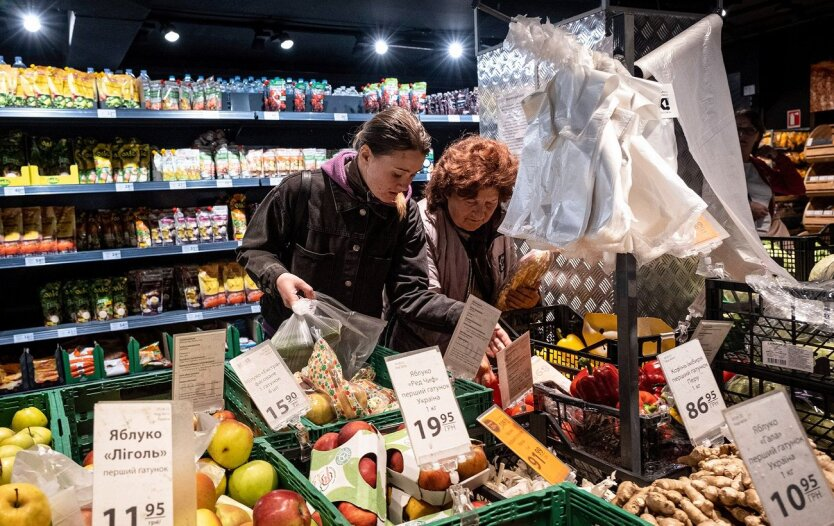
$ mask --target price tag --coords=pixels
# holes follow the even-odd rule
[[[392,385],[396,393],[412,447],[419,465],[424,465],[449,460],[470,450],[470,439],[440,352],[436,346],[431,348],[390,356],[385,359]]]
[[[498,375],[501,379],[500,388],[501,402],[504,407],[508,407],[528,392],[533,386],[533,379],[530,344],[530,333],[526,332],[510,345],[497,353]]]
[[[728,321],[724,321],[702,320],[694,332],[691,338],[700,342],[709,363],[712,363],[721,347],[729,332],[733,328],[733,323]]]
[[[117,118],[116,110],[114,109],[98,109],[97,112],[97,117],[100,118],[114,119]]]
[[[183,190],[187,188],[187,186],[186,181],[173,181],[169,182],[169,189],[172,190]]]
[[[216,187],[219,188],[232,188],[233,186],[233,180],[231,179],[217,179],[216,182]]]
[[[468,380],[475,378],[488,345],[501,314],[499,310],[470,294],[462,315],[456,327],[444,358],[447,367],[455,376]]]
[[[132,183],[117,183],[116,182],[115,187],[116,192],[133,192],[134,190],[134,184]]]
[[[60,338],[65,338],[77,336],[77,328],[73,327],[72,328],[58,329],[57,333],[57,337]]]
[[[12,186],[4,188],[4,196],[20,196],[25,195],[25,187],[19,187]]]
[[[747,467],[770,523],[775,526],[801,525],[806,526],[825,526],[831,524],[834,513],[834,499],[814,454],[811,450],[801,424],[785,391],[780,388],[736,405],[724,411],[728,427]]]
[[[658,105],[660,112],[660,117],[669,119],[674,118],[678,118],[679,114],[676,102],[676,98],[674,92],[673,84],[661,84],[660,87],[661,88],[659,96]]]
[[[451,123],[457,123],[461,122],[461,119],[459,115],[448,115],[447,117],[447,121]]]
[[[212,412],[223,409],[223,391],[226,330],[203,331],[173,335],[174,348],[172,400],[190,400],[195,412]]]
[[[472,115],[472,122],[480,122],[480,120],[479,115]]]
[[[194,473],[193,461],[194,439],[190,404],[170,401],[145,401],[141,402],[98,402],[94,409],[94,447],[93,526],[129,525],[134,526],[169,526],[192,523],[196,508],[196,488],[193,483]]]
[[[529,465],[535,471],[551,484],[556,484],[565,480],[570,473],[570,469],[537,440],[525,430],[499,407],[494,406],[478,417],[478,422],[482,425]]]
[[[110,331],[112,332],[126,330],[129,328],[129,322],[127,321],[120,321],[118,322],[111,322],[110,325]]]
[[[181,250],[182,253],[185,254],[191,253],[195,253],[199,252],[199,245],[195,244],[190,244],[186,245],[182,245]]]
[[[764,365],[776,366],[800,371],[809,373],[813,373],[815,364],[814,355],[814,349],[798,345],[794,345],[779,341],[762,341],[762,361]]]
[[[280,120],[280,112],[276,111],[265,111],[264,113],[263,111],[264,120],[272,121],[276,121]]]
[[[252,305],[251,307],[251,311],[253,314],[257,314],[261,313],[261,305]]]
[[[284,361],[272,347],[270,341],[265,341],[229,362],[243,384],[247,392],[272,430],[277,431],[283,428],[289,422],[307,413],[310,409],[309,399],[300,387]]]
[[[284,178],[282,177],[271,177],[270,176],[269,181],[270,186],[276,186],[280,185]]]
[[[34,340],[34,334],[30,332],[31,333],[27,333],[17,334],[13,335],[13,341],[15,344],[33,342]]]
[[[346,113],[335,113],[333,114],[334,118],[334,121],[347,121],[348,119],[348,114]]]
[[[700,344],[696,339],[659,355],[658,360],[674,397],[677,408],[683,419],[688,434],[694,445],[703,445],[705,441],[713,441],[723,435],[722,428],[724,421],[722,412],[726,407],[706,357]]]
[[[41,256],[37,256],[35,257],[25,257],[24,263],[26,267],[37,266],[41,266],[46,264],[45,257]]]
[[[112,251],[106,251],[102,252],[102,259],[106,261],[109,260],[117,260],[121,259],[121,251],[119,250],[116,250]]]
[[[186,316],[187,321],[200,321],[204,319],[203,317],[203,313],[201,312],[188,312]]]

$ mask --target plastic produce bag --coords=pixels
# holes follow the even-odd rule
[[[313,346],[317,340],[324,339],[334,350],[347,378],[351,378],[372,353],[386,324],[383,320],[349,310],[338,301],[318,292],[316,300],[301,299],[293,305],[293,315],[282,323],[271,340],[273,344],[292,372],[300,371],[308,362],[313,352]]]

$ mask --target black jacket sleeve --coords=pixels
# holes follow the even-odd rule
[[[289,176],[280,185],[272,189],[258,207],[247,227],[241,246],[237,250],[237,260],[262,290],[277,297],[276,281],[279,276],[289,271],[286,264],[279,259],[279,255],[286,252],[286,247],[292,236],[292,224],[291,217],[295,194],[298,190],[300,176]]]
[[[398,317],[403,321],[429,329],[448,334],[452,333],[463,311],[464,303],[450,299],[444,295],[428,290],[427,258],[426,239],[417,204],[410,200],[408,204],[408,215],[405,228],[401,232],[386,285],[389,301]]]

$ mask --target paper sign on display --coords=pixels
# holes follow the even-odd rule
[[[729,332],[733,326],[733,322],[725,321],[702,320],[690,339],[699,341],[707,358],[709,363],[712,363],[721,347]]]
[[[532,88],[522,89],[520,91],[499,95],[497,107],[498,135],[501,140],[506,143],[509,149],[516,154],[520,154],[523,147],[524,138],[527,128],[527,120],[522,105],[522,101],[532,92]]]
[[[674,397],[677,409],[683,419],[688,434],[694,445],[701,445],[706,441],[713,441],[723,435],[724,418],[722,412],[726,407],[708,361],[698,340],[692,340],[658,356],[658,360]]]
[[[169,526],[194,525],[196,516],[196,488],[194,484],[194,434],[192,426],[192,409],[190,402],[145,401],[141,402],[100,402],[95,405],[93,439],[94,445],[93,526]]]
[[[770,523],[775,526],[801,525],[806,526],[828,526],[834,523],[834,498],[815,456],[811,450],[802,426],[785,391],[780,388],[726,409],[724,413],[730,431],[753,481]]]
[[[177,334],[173,336],[174,353],[173,368],[173,400],[191,400],[195,412],[213,412],[224,408],[223,392],[225,350],[226,330],[216,330]]]
[[[556,484],[565,480],[570,473],[570,469],[529,433],[499,407],[494,406],[478,417],[478,422],[482,425],[524,461],[529,466],[551,484]]]
[[[530,333],[526,332],[509,346],[496,353],[498,368],[498,375],[501,380],[500,385],[501,402],[504,407],[508,407],[528,392],[533,386],[533,377],[531,361],[530,340]]]
[[[464,308],[463,313],[455,329],[446,352],[443,358],[447,367],[454,376],[468,380],[474,379],[478,371],[488,345],[492,338],[493,332],[502,312],[472,295],[469,295]]]
[[[385,359],[392,385],[397,395],[403,417],[418,464],[424,465],[449,459],[470,451],[470,439],[440,352],[436,346],[431,348],[390,356]]]
[[[271,347],[271,342],[267,340],[229,362],[243,384],[247,392],[272,430],[277,431],[283,428],[289,422],[307,413],[310,409],[309,399],[296,381],[292,373],[278,353]]]

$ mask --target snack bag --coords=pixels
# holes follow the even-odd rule
[[[241,194],[236,194],[230,199],[229,203],[231,222],[233,230],[233,239],[237,241],[242,240],[245,234],[247,224],[245,212],[246,204],[245,199],[245,195]]]
[[[205,81],[199,80],[192,84],[191,88],[192,92],[192,110],[205,110],[206,108]]]
[[[56,236],[57,232],[57,217],[55,211],[55,207],[49,206],[41,207],[41,227],[42,239],[40,249],[40,253],[54,253],[58,251],[58,241]]]
[[[93,318],[92,309],[89,302],[89,288],[87,282],[78,280],[64,282],[61,295],[64,299],[66,314],[65,318],[69,320],[73,323],[89,323]]]
[[[532,250],[519,260],[511,270],[505,282],[501,287],[496,302],[496,308],[503,311],[508,309],[506,303],[507,295],[512,291],[522,287],[534,287],[538,284],[549,268],[555,257],[552,252],[544,250]]]
[[[409,111],[412,111],[411,104],[411,86],[408,84],[400,84],[398,94],[398,106]]]
[[[212,242],[213,238],[212,221],[211,211],[208,209],[197,209],[196,216],[198,231],[198,243],[207,243]]]
[[[229,152],[227,147],[224,145],[217,149],[215,155],[215,159],[216,179],[226,179],[230,177],[229,158]]]
[[[136,272],[136,290],[139,301],[139,308],[142,315],[155,315],[163,312],[163,277],[161,269],[147,269]]]
[[[411,91],[411,111],[415,113],[422,114],[426,113],[426,106],[427,86],[426,82],[417,82],[412,84]]]
[[[106,354],[103,359],[104,371],[106,377],[113,377],[128,374],[130,369],[129,360],[126,352],[120,351]]]
[[[100,278],[92,281],[90,285],[91,299],[91,303],[94,309],[96,321],[106,321],[113,318],[113,301],[111,287],[111,281],[106,278]]]
[[[95,347],[77,347],[66,350],[68,364],[72,378],[78,379],[95,376],[96,372],[95,359]]]
[[[110,288],[112,296],[112,302],[113,306],[112,311],[112,315],[114,319],[118,319],[126,317],[128,314],[128,277],[116,277],[110,279]]]
[[[229,240],[228,235],[228,218],[229,220],[228,206],[222,205],[216,205],[211,208],[211,217],[212,231],[211,240],[214,242],[224,242]]]
[[[226,299],[225,290],[222,286],[220,275],[220,266],[216,263],[199,266],[198,277],[202,308],[207,309],[215,308],[226,304]]]
[[[40,302],[45,326],[55,326],[62,323],[61,300],[61,284],[57,282],[51,282],[43,286],[39,291]]]
[[[18,254],[23,255],[37,254],[41,252],[42,231],[42,218],[41,207],[26,207],[22,209],[22,216],[23,230]]]
[[[264,176],[263,161],[263,149],[251,149],[246,152],[246,163],[250,177],[255,178],[260,178]]]
[[[325,92],[322,84],[317,82],[313,86],[311,96],[311,112],[324,112],[324,106]]]
[[[277,149],[267,149],[263,151],[262,159],[263,169],[263,177],[273,177],[278,175],[277,166],[278,161],[277,158]]]
[[[276,78],[269,81],[266,92],[265,109],[267,111],[282,111],[286,110],[286,84],[284,78]]]
[[[162,82],[161,91],[161,110],[179,110],[179,87],[175,80],[170,79],[167,81]]]
[[[140,172],[140,164],[141,158],[140,149],[140,145],[135,142],[128,142],[121,145],[118,150],[118,156],[121,162],[122,182],[128,182],[132,183],[141,181]]]
[[[92,151],[95,165],[95,183],[113,183],[114,181],[112,169],[112,152],[110,144],[98,143]]]
[[[187,266],[177,267],[176,273],[177,283],[177,287],[179,291],[182,304],[188,311],[198,310],[202,308],[201,301],[199,279],[199,267],[191,265]]]
[[[246,298],[244,284],[244,270],[240,265],[234,262],[230,262],[223,266],[223,280],[227,304],[232,305],[241,304],[245,303]]]
[[[32,363],[33,369],[33,382],[39,387],[46,387],[50,385],[56,385],[60,380],[56,361],[54,357],[39,359],[33,359]]]
[[[19,69],[3,63],[0,67],[0,107],[7,107],[16,106],[15,97],[19,73]]]
[[[56,108],[63,109],[71,107],[72,99],[69,95],[67,85],[67,73],[64,69],[56,68],[49,68],[48,82],[51,99],[51,105]]]
[[[244,272],[244,284],[246,296],[246,302],[250,304],[255,304],[259,302],[264,293],[260,290],[258,286],[247,273]]]
[[[34,82],[34,89],[36,100],[36,107],[49,108],[53,107],[53,103],[50,85],[50,68],[45,66],[36,66],[31,68],[34,72],[33,76]]]

